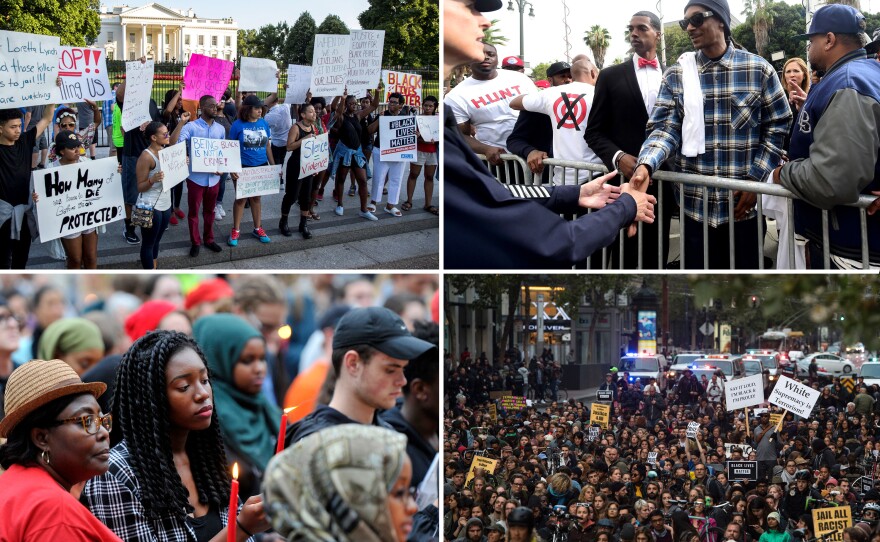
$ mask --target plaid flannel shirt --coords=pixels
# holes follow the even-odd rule
[[[81,502],[103,523],[122,539],[128,542],[168,542],[197,541],[195,531],[183,518],[167,515],[155,520],[148,518],[141,501],[141,488],[129,461],[129,452],[124,440],[111,449],[108,472],[87,482],[81,496]],[[228,522],[228,511],[226,506],[221,506],[220,513],[222,523],[225,527]]]
[[[700,51],[695,54],[704,100],[706,153],[691,158],[681,155],[683,108],[682,66],[676,63],[665,72],[655,107],[647,125],[648,137],[641,150],[638,162],[647,165],[655,172],[668,158],[678,171],[694,174],[761,181],[780,163],[784,138],[788,134],[792,114],[784,91],[773,67],[760,56],[729,46],[723,56],[717,61],[711,60]],[[729,222],[729,191],[725,189],[675,184],[678,197],[686,216],[698,221],[706,220],[713,227]],[[706,217],[703,210],[703,191],[708,191],[709,204]],[[752,209],[747,218],[755,217],[756,211]]]

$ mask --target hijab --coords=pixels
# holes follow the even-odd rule
[[[275,451],[278,427],[281,413],[278,408],[270,404],[262,392],[252,395],[237,389],[234,384],[234,367],[248,341],[254,338],[263,339],[262,335],[244,319],[231,314],[216,314],[203,317],[196,321],[193,328],[193,336],[205,355],[212,378],[214,401],[220,423],[220,429],[225,442],[260,470],[264,470]]]
[[[384,428],[358,424],[345,424],[327,428],[302,439],[271,460],[262,487],[267,514],[275,531],[288,540],[303,540],[323,542],[396,542],[396,536],[386,502],[387,497],[402,470],[406,452],[406,436]]]
[[[50,324],[43,333],[39,340],[37,352],[37,359],[51,359],[68,354],[98,348],[103,352],[104,344],[100,329],[96,324],[87,319],[75,317],[76,318],[63,318]]]

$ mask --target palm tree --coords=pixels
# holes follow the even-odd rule
[[[755,37],[756,51],[759,56],[765,57],[767,47],[769,44],[769,32],[772,27],[774,21],[772,13],[770,12],[769,5],[773,0],[746,0],[745,5],[746,11],[751,13],[753,20],[753,29]]]
[[[484,37],[483,42],[496,46],[500,45],[504,45],[509,41],[508,38],[500,34],[496,25],[501,21],[496,19],[491,21],[491,26],[484,31]]]
[[[593,54],[596,65],[601,70],[603,66],[605,56],[611,37],[608,30],[598,25],[593,25],[591,29],[585,32],[584,43],[589,46]]]

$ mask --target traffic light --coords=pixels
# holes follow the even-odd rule
[[[757,308],[760,304],[760,299],[759,297],[755,295],[751,295],[749,298],[749,306],[752,308]]]

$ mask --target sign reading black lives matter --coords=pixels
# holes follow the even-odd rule
[[[380,139],[381,149],[380,160],[386,162],[407,162],[416,160],[417,128],[416,117],[412,116],[405,117],[384,115],[379,117],[380,125]]]
[[[768,400],[769,403],[778,406],[796,414],[804,418],[809,418],[812,410],[820,395],[819,391],[797,382],[785,376],[780,376],[779,380],[775,386]]]
[[[727,461],[727,471],[729,480],[740,480],[757,481],[758,477],[758,472],[757,461]]]
[[[36,204],[36,209],[41,241],[44,242],[123,219],[125,218],[121,174],[117,172],[118,164],[115,157],[84,162],[34,172],[32,185],[39,198]]]

